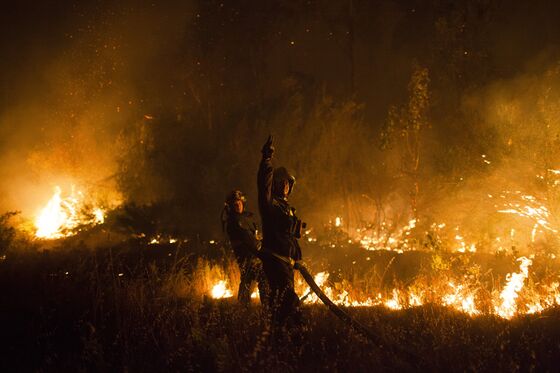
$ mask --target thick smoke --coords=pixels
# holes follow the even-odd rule
[[[438,215],[445,217],[474,234],[482,241],[493,236],[514,236],[517,245],[530,243],[533,227],[538,226],[535,246],[545,239],[555,244],[554,230],[558,230],[559,187],[560,183],[558,171],[560,167],[560,120],[558,116],[560,105],[560,69],[556,58],[548,58],[543,66],[543,59],[537,56],[538,63],[510,79],[500,79],[464,95],[461,107],[464,118],[474,131],[471,143],[466,145],[469,156],[448,154],[461,166],[454,175],[454,182],[437,205],[447,206],[436,210]],[[501,213],[497,211],[516,209],[522,211],[544,207],[548,210],[547,229],[542,227],[537,218]],[[462,157],[466,163],[458,162]],[[511,232],[512,227],[518,232]]]
[[[119,162],[126,153],[126,137],[129,129],[162,103],[163,97],[172,102],[176,94],[170,86],[176,72],[172,67],[180,63],[182,59],[177,54],[184,41],[188,20],[193,17],[190,5],[181,4],[170,6],[133,2],[114,4],[98,2],[84,2],[78,5],[68,1],[55,6],[51,4],[30,4],[14,5],[4,21],[12,29],[9,37],[4,37],[3,43],[7,51],[2,74],[10,84],[4,87],[0,116],[2,139],[0,176],[1,176],[2,209],[21,210],[25,216],[32,217],[51,195],[56,184],[69,194],[72,185],[89,194],[94,194],[111,202],[118,198],[118,182]]]
[[[500,227],[497,202],[487,196],[518,190],[544,200],[554,209],[553,187],[556,152],[558,92],[556,11],[543,1],[527,9],[523,2],[464,1],[460,2],[432,1],[331,2],[251,1],[238,3],[199,1],[160,4],[129,2],[114,4],[93,1],[78,5],[65,1],[56,6],[31,4],[12,7],[3,25],[11,32],[1,40],[7,52],[2,75],[5,81],[0,104],[2,209],[19,209],[31,217],[59,183],[67,189],[74,183],[110,199],[152,207],[162,229],[217,235],[223,198],[230,189],[239,188],[249,195],[249,209],[256,210],[255,180],[260,148],[269,133],[276,134],[277,164],[289,167],[298,179],[292,200],[302,217],[316,227],[340,215],[347,227],[381,223],[404,224],[414,215],[427,223],[442,222],[476,233],[479,241],[490,240]],[[418,135],[417,150],[407,151],[405,137]],[[426,72],[426,90],[413,79],[419,71]]]

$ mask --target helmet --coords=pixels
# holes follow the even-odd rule
[[[279,196],[283,196],[284,181],[288,181],[289,187],[288,194],[290,194],[292,190],[295,183],[295,177],[289,173],[289,171],[284,167],[279,167],[274,170],[273,175],[273,194]]]
[[[225,203],[228,205],[231,205],[237,201],[242,201],[244,204],[246,201],[246,199],[242,192],[238,190],[233,190],[235,191],[230,192],[226,197]]]

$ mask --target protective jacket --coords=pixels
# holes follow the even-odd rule
[[[257,180],[258,190],[258,203],[262,221],[263,239],[263,249],[296,260],[301,260],[302,256],[301,250],[297,238],[298,224],[302,224],[295,214],[295,209],[291,207],[286,199],[282,196],[273,194],[273,179],[274,169],[270,158],[263,157],[260,164]]]
[[[255,256],[258,249],[258,242],[256,235],[257,226],[253,219],[253,214],[245,211],[241,213],[231,212],[228,214],[227,225],[227,232],[234,252],[237,258],[241,259]]]

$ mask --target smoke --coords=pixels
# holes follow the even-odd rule
[[[418,181],[417,210],[426,222],[443,220],[478,233],[488,219],[499,221],[497,202],[489,197],[518,190],[539,198],[555,209],[554,189],[557,149],[559,98],[558,57],[549,45],[557,41],[552,13],[537,18],[541,4],[528,15],[522,4],[453,3],[435,2],[427,6],[397,1],[333,4],[249,1],[238,4],[196,1],[175,3],[121,2],[114,4],[96,1],[51,5],[24,4],[15,6],[6,13],[4,25],[12,37],[2,36],[7,55],[0,73],[6,82],[0,94],[0,208],[21,210],[31,218],[50,196],[56,184],[69,191],[72,184],[104,199],[160,207],[162,224],[183,230],[216,234],[223,198],[231,189],[242,189],[249,197],[249,209],[256,210],[256,174],[262,143],[271,132],[277,136],[276,164],[290,168],[298,180],[291,199],[301,217],[315,227],[341,216],[348,227],[386,221],[404,224],[411,215],[411,184]],[[408,107],[412,97],[408,85],[416,65],[426,69],[429,76],[429,115],[421,134],[418,169],[405,168],[402,127],[390,134],[395,144],[386,148],[383,142],[391,107]],[[516,21],[524,19],[537,27],[534,33],[520,35]]]
[[[172,68],[182,61],[174,54],[182,45],[189,19],[193,17],[192,6],[186,2],[179,4],[156,5],[149,2],[121,2],[114,4],[93,1],[76,4],[64,3],[57,7],[41,4],[25,4],[11,8],[14,18],[5,22],[13,28],[12,35],[19,45],[18,49],[9,48],[8,58],[2,75],[9,76],[10,87],[5,89],[0,109],[0,130],[2,146],[0,152],[0,208],[22,210],[25,216],[33,216],[51,195],[55,185],[60,185],[68,194],[72,185],[111,200],[117,199],[117,175],[123,150],[122,145],[128,129],[165,101],[172,102],[176,94],[170,86],[176,70]]]
[[[557,245],[552,231],[557,230],[560,203],[558,186],[560,182],[557,171],[560,166],[559,160],[560,120],[558,116],[560,108],[560,71],[557,56],[547,51],[546,55],[536,56],[526,64],[531,67],[511,78],[494,80],[463,95],[457,117],[448,119],[465,130],[460,138],[447,137],[446,144],[428,151],[432,159],[428,174],[438,178],[428,183],[424,196],[424,207],[431,219],[459,227],[481,246],[491,247],[496,237],[511,237],[511,241],[500,245],[506,247],[534,247],[544,240],[550,245]],[[443,131],[445,123],[435,123],[436,130]]]

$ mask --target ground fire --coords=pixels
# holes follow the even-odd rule
[[[539,312],[549,307],[560,305],[560,293],[558,287],[559,274],[551,278],[548,283],[540,281],[538,286],[533,285],[528,291],[524,288],[533,260],[526,257],[520,257],[515,261],[520,265],[516,271],[508,273],[504,280],[501,289],[492,289],[490,296],[490,307],[480,307],[477,303],[477,293],[486,291],[480,284],[476,285],[468,278],[457,272],[450,281],[447,277],[432,279],[428,284],[420,279],[406,288],[380,289],[372,294],[360,289],[358,285],[344,279],[328,284],[329,272],[325,271],[319,272],[315,275],[315,281],[332,300],[335,304],[346,307],[362,307],[383,306],[393,310],[398,310],[430,304],[438,304],[442,306],[449,307],[472,316],[493,314],[506,319],[510,319],[515,316]],[[211,286],[209,290],[213,298],[226,298],[234,295],[228,288],[226,281],[218,278],[208,279]],[[296,284],[296,289],[305,304],[319,304],[320,300],[303,281],[300,277]],[[378,250],[391,251],[403,256],[403,247],[410,251],[409,243],[403,239],[395,249],[389,249],[385,246],[381,246]],[[373,240],[367,239],[367,245],[362,246],[366,250],[372,250],[370,244]],[[460,247],[455,249],[455,255],[464,255]],[[321,243],[333,250],[331,243]],[[364,239],[355,239],[363,245]],[[251,298],[257,298],[256,290]],[[396,233],[407,229],[410,224]],[[361,265],[355,262],[356,268]],[[339,248],[345,246],[339,244]]]
[[[539,288],[534,285],[526,292],[524,286],[530,274],[532,258],[520,257],[515,260],[519,265],[518,270],[507,274],[501,289],[491,289],[491,307],[480,306],[477,294],[484,290],[469,279],[458,274],[427,283],[420,281],[404,288],[382,289],[372,293],[344,279],[340,279],[335,283],[328,284],[329,271],[320,271],[315,276],[315,281],[332,300],[335,304],[346,307],[362,307],[383,306],[389,309],[398,310],[433,303],[452,308],[469,315],[494,314],[508,320],[517,315],[535,313],[560,304],[559,278],[554,277],[546,282],[539,281]],[[68,195],[63,195],[61,188],[56,186],[52,197],[41,210],[35,221],[36,238],[54,240],[75,235],[81,230],[103,223],[106,211],[87,202],[85,194],[73,187]],[[358,245],[367,251],[387,251],[401,255],[407,252],[423,250],[413,238],[418,220],[414,218],[401,228],[396,229],[384,226],[379,230],[357,228],[350,234],[344,230],[341,217],[329,220],[329,228],[347,234],[348,241],[324,242],[320,240],[318,244],[327,246],[332,250],[341,249],[346,245]],[[556,232],[550,222],[550,214],[546,205],[540,204],[534,196],[505,192],[499,196],[500,204],[494,204],[500,214],[513,214],[526,219],[533,225],[530,230],[530,241],[534,242],[538,233],[545,231]],[[436,233],[440,236],[449,235],[449,250],[456,255],[476,253],[476,245],[465,241],[458,227],[447,229],[446,223],[432,223],[426,235]],[[226,299],[234,296],[231,284],[221,276],[227,271],[221,270],[207,273],[208,294],[215,299]],[[305,304],[317,304],[321,301],[299,277],[297,291]],[[148,245],[173,244],[185,240],[158,235],[148,240]],[[505,242],[514,238],[516,229],[510,228],[510,237],[496,237],[491,248],[498,254]],[[318,239],[308,229],[306,238],[309,244],[317,244]],[[251,295],[251,299],[258,300],[258,293],[255,289]]]
[[[560,305],[560,293],[558,287],[560,272],[544,281],[536,277],[528,290],[526,286],[534,256],[529,257],[521,256],[514,260],[519,266],[517,270],[507,273],[502,284],[496,284],[498,288],[486,289],[479,283],[474,283],[473,279],[459,273],[449,275],[426,282],[421,279],[405,288],[379,289],[383,291],[368,294],[354,284],[343,279],[328,285],[329,271],[323,271],[316,274],[315,281],[335,304],[346,307],[362,307],[383,306],[389,309],[398,310],[430,304],[437,304],[457,310],[471,316],[484,315],[495,315],[508,320],[519,315],[530,314]],[[524,232],[526,241],[534,243],[538,236],[548,232],[557,233],[551,222],[552,217],[546,204],[538,201],[536,197],[516,192],[504,191],[497,197],[494,207],[498,214],[511,214],[522,218],[519,225],[514,228],[505,229],[509,236],[497,236],[483,249],[494,255],[502,255],[505,246],[516,238],[517,230]],[[416,229],[418,221],[415,217],[400,229],[384,225],[379,229],[358,228],[348,233],[342,226],[342,218],[338,217],[329,220],[328,229],[343,232],[348,239],[338,239],[333,242],[318,242],[332,250],[342,249],[346,244],[357,245],[368,251],[384,251],[393,252],[399,255],[409,252],[426,250],[418,245]],[[477,245],[465,239],[459,226],[450,229],[446,223],[431,223],[429,231],[423,232],[425,236],[436,235],[441,241],[446,235],[449,253],[458,257],[462,255],[474,255],[477,251]],[[321,301],[299,277],[297,284],[298,293],[305,304],[317,304]],[[211,292],[214,299],[232,295],[225,288],[225,282],[221,280],[217,280]],[[310,244],[317,243],[318,239],[310,234],[312,230],[307,230],[307,240]],[[547,254],[544,259],[548,261],[557,259],[554,254]],[[491,194],[487,196],[492,200],[496,199]],[[487,292],[486,301],[482,294]],[[354,265],[361,266],[354,261]],[[252,298],[256,298],[256,291]]]

